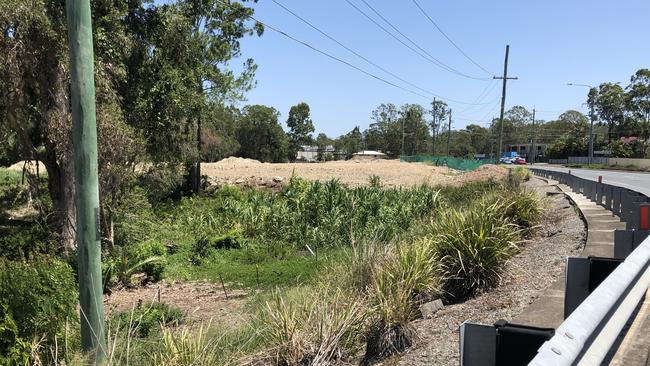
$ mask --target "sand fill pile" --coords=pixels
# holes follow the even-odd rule
[[[26,170],[32,174],[36,174],[37,172],[37,162],[35,161],[30,161],[25,165],[26,161],[20,161],[8,167],[8,170],[17,171],[18,171],[22,172],[23,168],[28,169]],[[46,169],[44,164],[42,162],[38,162],[38,172],[41,174],[46,173]]]
[[[258,167],[264,163],[261,162],[254,159],[243,158],[237,157],[229,157],[219,161],[215,163],[211,163],[210,166],[219,169],[229,169],[233,170],[236,169],[240,169],[253,168]]]
[[[461,183],[465,183],[490,180],[490,179],[497,180],[505,179],[508,173],[506,168],[500,167],[496,165],[491,164],[487,164],[481,166],[475,170],[463,174],[457,177]]]

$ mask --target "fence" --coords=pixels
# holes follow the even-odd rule
[[[589,157],[569,157],[568,159],[568,163],[573,164],[589,164]],[[606,157],[592,157],[591,159],[591,163],[594,164],[599,164],[610,165],[610,161],[609,163],[610,158]]]
[[[594,164],[600,164],[614,166],[636,166],[642,168],[650,168],[650,159],[630,158],[623,158],[601,157],[593,157],[591,162]],[[568,163],[575,164],[588,164],[589,158],[587,157],[569,157],[565,163],[557,163],[560,164],[564,164]],[[556,159],[559,160],[564,160],[562,159]]]
[[[417,155],[415,156],[400,156],[400,160],[404,162],[421,162],[430,163],[437,166],[446,166],[452,169],[464,171],[469,171],[474,170],[485,164],[494,164],[497,162],[491,159],[483,160],[472,160],[441,156],[442,157]]]
[[[550,164],[566,164],[570,161],[567,159],[549,159],[548,162]]]

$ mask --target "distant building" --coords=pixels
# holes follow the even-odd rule
[[[297,152],[296,159],[297,161],[314,162],[318,161],[318,146],[305,145],[300,147],[300,148]],[[327,145],[322,152],[324,154],[329,154],[336,155],[336,149],[331,145]]]
[[[506,145],[506,151],[512,152],[516,152],[520,156],[525,158],[530,161],[529,156],[532,157],[531,150],[533,144],[528,143],[524,144],[512,144]],[[536,142],[535,147],[535,154],[534,154],[537,158],[546,156],[547,144],[537,144]]]
[[[365,160],[378,159],[386,159],[387,155],[381,152],[377,151],[368,150],[364,150],[353,154],[352,158],[361,160],[361,159]]]

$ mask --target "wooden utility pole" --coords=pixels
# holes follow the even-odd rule
[[[435,156],[435,150],[436,130],[436,118],[437,110],[436,103],[436,99],[434,96],[432,106],[433,106],[432,110],[433,114],[432,125],[432,156]]]
[[[535,140],[536,136],[535,125],[535,108],[533,108],[532,117],[532,144],[531,149],[532,159],[530,160],[531,164],[534,164],[536,159]]]
[[[446,155],[449,156],[450,156],[450,148],[451,130],[452,115],[452,111],[450,108],[449,112],[448,125],[448,133],[447,146],[447,150]]]
[[[504,117],[504,113],[506,94],[506,90],[507,80],[517,80],[517,77],[508,77],[507,73],[508,67],[509,45],[506,45],[505,57],[504,66],[504,72],[502,77],[493,76],[493,79],[499,79],[503,80],[502,89],[502,93],[500,113],[500,130],[498,152],[499,150],[499,156],[496,158],[500,160],[503,149],[503,145]]]
[[[67,18],[70,49],[71,95],[74,171],[75,180],[76,236],[78,260],[79,297],[80,303],[81,343],[84,351],[88,353],[95,364],[103,364],[106,360],[106,346],[104,324],[103,293],[101,262],[101,246],[97,148],[97,134],[95,100],[94,63],[90,0],[67,0]]]

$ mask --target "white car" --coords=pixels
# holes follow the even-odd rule
[[[515,159],[515,158],[506,157],[502,157],[500,160],[501,163],[506,164],[513,164]]]

